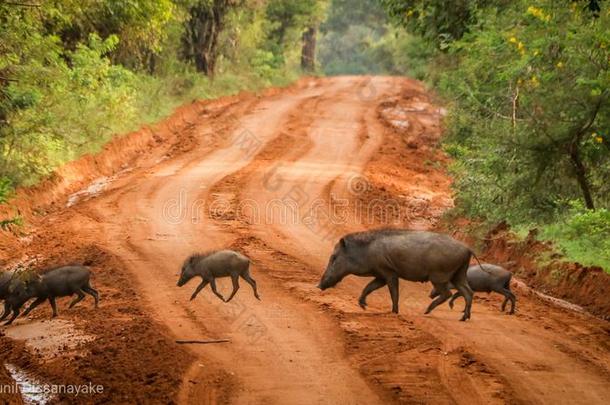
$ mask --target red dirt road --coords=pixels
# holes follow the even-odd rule
[[[610,343],[608,322],[554,306],[517,288],[518,314],[510,317],[498,311],[499,297],[478,296],[470,322],[459,322],[461,301],[453,312],[444,306],[424,316],[430,285],[401,282],[401,315],[390,314],[389,294],[384,288],[370,296],[366,312],[358,307],[357,298],[368,280],[349,278],[334,289],[322,293],[315,288],[333,246],[340,234],[386,224],[422,229],[433,228],[443,211],[451,206],[450,181],[442,166],[446,160],[437,149],[441,115],[418,83],[402,78],[376,77],[341,77],[311,80],[304,85],[258,98],[244,97],[212,107],[196,117],[168,155],[150,150],[149,162],[119,176],[100,195],[47,215],[58,219],[76,241],[97,246],[120,262],[128,280],[132,280],[141,310],[170,339],[229,338],[229,343],[189,347],[179,360],[186,367],[174,399],[179,403],[291,404],[460,403],[511,403],[588,404],[605,403],[610,395]],[[263,300],[258,302],[245,282],[231,304],[222,303],[206,287],[193,302],[188,300],[197,282],[176,288],[180,265],[189,253],[227,247],[242,251],[253,259],[252,272]],[[230,282],[220,281],[222,295],[230,294]],[[120,299],[107,294],[104,306]],[[60,238],[56,233],[39,238]]]

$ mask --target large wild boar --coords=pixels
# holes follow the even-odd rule
[[[13,315],[5,324],[10,324],[16,319],[23,304],[32,298],[37,298],[30,305],[22,315],[27,316],[31,311],[46,300],[49,300],[53,313],[53,318],[58,315],[56,303],[56,297],[62,297],[76,295],[76,296],[69,305],[70,309],[84,298],[86,293],[94,297],[96,309],[98,307],[99,299],[99,294],[90,284],[90,271],[87,267],[81,266],[66,266],[51,270],[41,275],[36,274],[28,280],[15,280],[11,285],[12,290],[7,298],[7,301],[12,309]],[[1,321],[9,314],[5,314]]]
[[[219,250],[205,253],[195,254],[186,259],[182,267],[180,277],[177,285],[180,287],[184,285],[194,277],[199,276],[202,280],[191,296],[191,300],[195,299],[199,292],[209,283],[213,293],[223,301],[228,302],[234,297],[239,288],[239,277],[241,276],[253,289],[255,297],[260,300],[257,290],[256,282],[250,275],[249,271],[250,261],[247,257],[238,252],[230,250]],[[217,291],[215,279],[221,277],[231,277],[233,286],[233,290],[229,298],[225,300],[223,296]]]
[[[511,308],[509,314],[514,314],[516,301],[516,298],[510,289],[510,283],[512,276],[511,272],[499,266],[488,264],[477,264],[469,267],[467,273],[468,284],[474,292],[484,292],[489,293],[493,291],[506,296],[501,306],[501,311],[504,312],[507,302],[511,301]],[[458,290],[452,297],[449,302],[449,306],[453,309],[453,304],[456,298],[462,296]],[[434,298],[439,295],[434,287],[430,294],[430,298]],[[455,287],[450,283],[449,288],[454,289]]]
[[[427,308],[426,314],[452,296],[448,286],[450,282],[462,293],[466,300],[466,308],[461,320],[464,321],[470,318],[473,293],[467,283],[466,274],[473,253],[467,246],[446,235],[429,232],[394,229],[383,229],[372,231],[348,234],[337,243],[331,256],[326,270],[319,284],[319,288],[323,290],[334,286],[349,274],[364,277],[375,277],[365,288],[359,299],[360,306],[365,309],[368,294],[386,285],[388,285],[392,301],[392,311],[398,314],[399,292],[399,279],[418,282],[431,282],[440,294]]]

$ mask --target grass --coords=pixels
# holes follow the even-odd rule
[[[567,260],[574,261],[586,266],[598,266],[603,268],[606,272],[610,274],[610,238],[603,241],[586,234],[576,235],[568,228],[563,224],[553,224],[545,227],[540,235],[541,239],[549,240],[553,242],[566,257]]]

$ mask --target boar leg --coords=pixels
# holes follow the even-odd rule
[[[449,302],[449,306],[452,310],[454,306],[454,301],[462,295],[460,292],[456,292],[451,298]]]
[[[466,303],[465,307],[463,311],[463,315],[460,321],[465,321],[471,318],[471,310],[473,299],[474,294],[467,282],[457,282],[453,284],[458,291],[465,299]]]
[[[19,309],[20,308],[16,307],[14,308],[13,309],[13,314],[11,317],[4,325],[8,325],[12,324],[12,323],[19,315]]]
[[[25,311],[22,316],[25,317],[35,308],[46,300],[46,298],[37,298]]]
[[[424,314],[429,314],[434,308],[443,303],[447,300],[452,297],[452,295],[448,287],[448,283],[437,283],[433,282],[434,287],[439,294],[439,296],[432,301],[426,310]]]
[[[466,304],[463,316],[460,320],[465,321],[471,317],[471,310],[473,298],[473,292],[467,284],[456,284],[456,287],[458,290],[464,297],[466,301]]]
[[[229,302],[235,295],[239,289],[239,275],[237,274],[235,274],[231,276],[233,288],[233,290],[231,294],[227,300],[224,302]]]
[[[245,281],[251,285],[254,291],[254,295],[259,301],[260,299],[260,298],[257,291],[257,286],[255,280],[250,276],[249,272],[245,272],[245,273],[240,276],[245,280]]]
[[[501,311],[504,312],[506,307],[507,302],[508,304],[509,299],[508,295],[507,295],[503,293],[501,294],[505,295],[505,298],[501,306]]]
[[[48,298],[49,300],[49,302],[52,308],[52,316],[53,318],[58,316],[58,312],[56,303],[55,299],[56,298],[52,296]]]
[[[199,292],[210,282],[206,280],[202,280],[202,281],[195,290],[192,295],[190,299],[190,300],[194,300],[199,293]]]
[[[11,311],[8,302],[5,301],[4,304],[4,310],[1,316],[0,317],[0,321],[3,321],[9,315]]]
[[[471,317],[471,310],[473,299],[474,294],[468,283],[467,278],[467,270],[469,266],[469,262],[467,259],[463,264],[452,276],[451,283],[465,299],[466,303],[462,318],[461,317],[460,321],[465,321]]]
[[[398,278],[395,274],[387,279],[387,283],[390,293],[392,301],[392,313],[399,313],[399,283]]]
[[[500,293],[504,295],[505,299],[502,305],[502,311],[504,312],[507,301],[510,300],[511,304],[511,308],[509,312],[510,315],[514,314],[515,310],[516,297],[514,295],[510,290],[506,289],[502,289]]]
[[[94,297],[95,303],[95,308],[98,308],[99,300],[99,293],[93,288],[89,285],[86,286],[81,290],[89,294]]]
[[[358,302],[361,308],[364,309],[367,307],[366,298],[369,294],[378,289],[386,285],[386,281],[382,278],[376,278],[370,282],[363,290]]]
[[[224,298],[217,290],[215,280],[213,277],[210,281],[210,285],[213,292],[216,296],[224,302],[226,302]]]
[[[81,301],[85,298],[85,294],[80,290],[76,292],[77,296],[73,299],[69,306],[69,308],[73,308],[77,303]]]

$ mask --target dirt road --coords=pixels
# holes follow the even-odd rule
[[[373,404],[391,401],[407,403],[604,403],[610,395],[610,344],[608,323],[554,306],[518,289],[518,314],[511,317],[498,312],[499,298],[482,296],[475,301],[472,321],[458,323],[459,311],[442,307],[426,317],[423,312],[428,303],[429,286],[402,282],[400,315],[391,314],[387,291],[381,290],[370,296],[368,311],[360,310],[355,301],[368,280],[347,279],[337,288],[321,293],[314,287],[340,234],[382,225],[398,225],[421,229],[432,228],[444,210],[451,206],[450,181],[442,167],[445,159],[435,146],[439,136],[442,110],[432,105],[420,84],[401,78],[377,77],[343,77],[310,81],[304,86],[264,97],[239,100],[200,116],[189,128],[190,141],[179,151],[146,167],[137,167],[115,179],[100,196],[75,204],[64,225],[119,258],[137,283],[135,289],[144,302],[144,311],[179,339],[229,338],[229,343],[190,347],[191,364],[185,374],[176,400],[180,403],[293,404]],[[182,261],[193,252],[229,247],[242,251],[253,259],[253,272],[263,301],[255,300],[249,286],[244,284],[231,304],[223,304],[206,288],[195,301],[188,301],[196,282],[179,289],[175,285]],[[220,282],[223,295],[230,293],[229,281]]]

